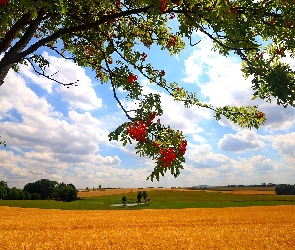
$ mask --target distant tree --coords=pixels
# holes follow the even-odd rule
[[[142,195],[145,202],[146,202],[146,201],[148,197],[148,195],[146,191],[143,191]]]
[[[7,191],[7,195],[5,197],[6,200],[24,200],[25,198],[25,196],[22,190],[15,187],[11,188],[8,188]]]
[[[33,200],[37,200],[41,199],[41,195],[35,192],[31,194],[31,199]]]
[[[41,199],[53,198],[52,193],[53,189],[58,185],[58,182],[54,181],[51,181],[47,179],[42,179],[35,182],[26,184],[24,187],[24,191],[28,191],[31,194],[36,193],[40,194]]]
[[[61,183],[60,185],[53,190],[55,200],[60,200],[68,202],[72,201],[77,200],[78,191],[77,190],[73,184],[67,184]]]
[[[32,195],[27,191],[23,191],[24,195],[24,199],[27,200],[31,200]]]
[[[7,182],[1,181],[0,182],[0,200],[5,198],[7,194],[7,191],[8,187]]]
[[[278,185],[275,189],[276,194],[279,195],[295,195],[295,185],[283,184],[282,185]]]
[[[123,204],[124,202],[124,207],[126,204],[127,198],[125,197],[127,196],[123,196],[122,199]]]
[[[5,187],[0,186],[0,200],[5,198],[7,194],[7,189],[3,188]]]
[[[99,185],[99,189],[101,189],[101,185]]]
[[[138,203],[140,203],[143,196],[143,193],[140,191],[138,191],[137,198]]]

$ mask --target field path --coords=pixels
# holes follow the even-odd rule
[[[81,211],[53,210],[22,208],[0,207],[0,249],[31,249],[51,249],[81,250],[86,249],[150,249],[154,250],[163,249],[167,250],[226,249],[274,249],[295,250],[295,206],[274,206],[272,207],[258,207],[187,209],[172,210],[163,209],[141,210]]]

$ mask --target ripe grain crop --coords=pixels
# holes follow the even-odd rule
[[[185,250],[194,249],[287,249],[295,249],[295,206],[274,206],[272,207],[254,207],[191,209],[134,210],[92,211],[53,210],[4,207],[0,207],[0,249],[80,249],[157,249],[181,249]]]

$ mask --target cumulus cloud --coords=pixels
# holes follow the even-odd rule
[[[68,102],[71,108],[75,109],[79,109],[87,111],[93,110],[102,107],[102,99],[97,96],[94,89],[94,85],[91,83],[91,79],[87,76],[84,69],[76,64],[68,60],[51,56],[47,52],[43,52],[42,56],[49,61],[50,65],[45,71],[47,75],[52,75],[52,79],[53,78],[60,82],[65,84],[77,81],[77,86],[75,86],[68,88],[62,85],[56,83],[42,76],[37,75],[33,70],[33,68],[31,65],[27,66],[22,65],[20,68],[21,70],[21,74],[27,77],[29,80],[38,85],[49,93],[57,93],[61,95],[63,101]]]
[[[270,136],[266,137],[266,138],[272,142],[272,147],[276,150],[282,155],[295,156],[295,132],[290,132],[292,133],[288,133],[281,135]]]
[[[205,97],[209,97],[209,102],[213,105],[217,106],[234,105],[238,106],[247,104],[251,98],[252,93],[250,80],[245,80],[242,76],[240,69],[241,69],[241,62],[233,57],[230,58],[222,56],[212,50],[213,44],[209,39],[199,33],[201,41],[195,48],[189,57],[185,61],[185,74],[186,76],[183,80],[184,82],[196,84],[201,88],[201,94]]]
[[[295,123],[295,109],[292,107],[284,108],[276,104],[276,99],[269,103],[258,98],[252,101],[253,91],[251,88],[251,78],[246,79],[242,76],[241,67],[241,61],[233,57],[225,57],[212,50],[213,45],[211,40],[198,33],[202,41],[196,46],[190,56],[185,61],[185,77],[182,81],[194,84],[200,87],[200,92],[203,97],[209,98],[209,103],[215,106],[220,107],[227,105],[234,106],[247,106],[258,105],[260,110],[266,114],[267,122],[260,128],[270,131],[287,130],[293,127]],[[230,122],[223,117],[219,122],[219,123],[224,126],[230,127],[235,130],[241,130],[240,127]],[[294,62],[289,57],[285,59],[293,68]]]
[[[212,147],[208,144],[197,145],[189,144],[189,149],[186,154],[188,159],[189,159],[189,164],[193,165],[196,168],[218,168],[218,167],[226,165],[230,163],[230,158],[225,155],[221,154],[215,154],[213,151]]]
[[[219,150],[225,151],[238,152],[242,152],[248,150],[257,150],[262,149],[265,145],[260,139],[259,141],[259,137],[256,132],[248,130],[243,130],[238,132],[234,135],[235,134],[227,134],[222,137],[219,142],[218,145]]]

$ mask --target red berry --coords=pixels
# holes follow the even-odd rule
[[[259,112],[257,116],[259,119],[263,118],[264,117],[264,113],[263,112]]]
[[[165,75],[165,71],[163,70],[161,70],[161,76],[164,76]]]
[[[137,78],[137,75],[132,74],[128,76],[128,82],[132,84],[133,83],[137,80],[138,76]]]
[[[140,121],[137,121],[130,126],[129,127],[127,130],[127,132],[131,137],[137,141],[142,142],[144,142],[146,139],[147,130],[146,132],[147,127],[145,123],[144,124],[142,120],[138,120]]]
[[[177,156],[172,147],[171,146],[168,150],[166,149],[162,149],[160,150],[161,158],[159,160],[162,164],[165,167],[169,167],[174,160],[175,160]]]
[[[150,116],[147,122],[147,126],[150,126],[151,125],[153,120],[156,116],[157,113],[155,112],[153,112]]]
[[[143,53],[141,54],[143,62],[147,57],[147,54],[145,53]]]
[[[174,19],[175,15],[173,12],[171,13],[170,14],[169,19]]]
[[[179,150],[182,155],[184,155],[186,151],[187,142],[185,139],[184,142],[183,140],[179,146]]]
[[[8,3],[8,0],[0,0],[0,6],[5,5]]]

